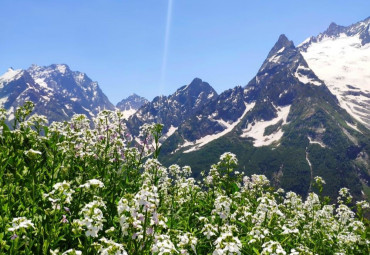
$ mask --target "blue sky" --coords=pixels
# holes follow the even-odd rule
[[[150,99],[159,94],[169,95],[181,86],[189,83],[195,76],[208,82],[219,92],[237,85],[246,85],[255,74],[279,36],[282,32],[297,45],[310,36],[324,31],[332,21],[342,25],[349,25],[370,16],[370,1],[360,0],[305,0],[254,1],[244,0],[172,0],[171,14],[168,18],[168,0],[0,0],[0,73],[5,72],[8,67],[19,68],[28,68],[31,64],[46,65],[57,63],[67,63],[72,69],[84,72],[92,79],[99,82],[101,88],[114,104],[133,93],[137,93]]]

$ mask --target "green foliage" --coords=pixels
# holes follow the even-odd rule
[[[277,124],[271,125],[265,128],[264,133],[264,134],[262,135],[267,136],[277,131],[281,126],[283,122],[283,120],[281,120],[276,123]]]

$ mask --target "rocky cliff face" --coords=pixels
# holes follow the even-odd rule
[[[135,94],[134,94],[130,96],[129,97],[122,100],[118,103],[117,103],[116,107],[123,112],[125,118],[127,119],[136,112],[139,108],[148,103],[149,103],[149,101],[143,97],[141,97]]]
[[[115,108],[109,101],[99,87],[97,82],[93,82],[86,74],[79,72],[73,71],[66,65],[52,65],[44,67],[33,65],[28,70],[16,70],[10,69],[0,77],[0,102],[7,111],[10,116],[9,122],[14,118],[14,109],[21,105],[26,101],[31,100],[35,105],[34,113],[46,115],[50,121],[57,121],[70,119],[75,114],[84,114],[91,118],[100,111],[104,109],[114,110]]]

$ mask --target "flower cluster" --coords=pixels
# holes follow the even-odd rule
[[[44,194],[44,198],[47,198],[52,204],[52,208],[58,210],[65,206],[66,206],[71,203],[73,197],[72,196],[75,191],[71,188],[71,184],[66,181],[62,181],[64,182],[54,184],[53,186],[53,190],[50,192],[46,194]]]
[[[100,209],[106,209],[106,205],[105,204],[100,197],[95,197],[96,200],[93,201],[85,205],[82,209],[80,213],[84,218],[82,220],[80,219],[76,219],[75,218],[74,223],[83,228],[87,230],[86,231],[85,233],[87,237],[91,236],[92,237],[98,237],[98,232],[102,230],[103,228],[103,222],[105,221],[102,210]]]
[[[35,227],[31,220],[29,220],[25,217],[16,217],[18,218],[14,218],[11,222],[11,226],[12,225],[9,229],[8,227],[8,231],[13,232],[17,232],[19,230],[24,230],[31,227],[31,228],[35,228]]]
[[[238,160],[235,154],[228,152],[220,155],[219,162],[212,165],[209,171],[203,171],[198,179],[190,167],[174,164],[168,167],[159,160],[161,124],[145,124],[141,129],[139,137],[132,137],[128,134],[122,114],[118,111],[103,111],[91,121],[84,115],[75,115],[70,121],[53,123],[46,127],[47,120],[41,116],[29,116],[32,105],[28,104],[15,112],[16,116],[12,129],[7,129],[0,109],[0,127],[4,128],[0,135],[0,157],[3,163],[0,168],[0,201],[1,205],[0,230],[0,254],[116,254],[164,254],[211,254],[215,255],[230,254],[368,254],[370,246],[367,216],[370,204],[366,201],[356,201],[358,193],[351,194],[349,188],[342,188],[334,204],[321,195],[325,180],[320,177],[315,177],[308,193],[303,196],[293,192],[271,187],[269,179],[264,175],[254,174],[247,176],[238,168]]]

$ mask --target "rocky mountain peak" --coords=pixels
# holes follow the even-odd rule
[[[196,77],[192,82],[179,88],[176,92],[168,96],[157,96],[150,102],[144,105],[133,115],[129,119],[127,124],[132,133],[134,134],[138,133],[138,129],[142,124],[155,122],[164,124],[164,133],[168,132],[171,127],[176,128],[185,120],[200,110],[217,96],[217,92],[207,83]]]
[[[186,100],[192,98],[191,102],[192,101],[200,96],[208,94],[207,95],[207,96],[212,97],[217,95],[217,93],[208,83],[203,81],[199,78],[196,78],[192,80],[192,82],[188,85],[182,86],[182,87],[178,89],[172,97],[177,97],[181,99],[179,100]]]
[[[145,104],[149,102],[148,100],[134,93],[135,94],[133,94],[117,103],[116,107],[122,111],[124,112],[125,118],[127,118],[131,116],[133,114],[141,107]]]
[[[199,85],[203,82],[202,79],[196,77],[196,79],[195,77],[189,85],[189,87],[195,86]]]
[[[285,47],[289,47],[294,46],[294,43],[288,39],[286,35],[285,34],[281,34],[278,39],[277,43],[274,45],[279,45]]]
[[[7,72],[0,76],[0,88],[4,86],[4,84],[16,79],[17,79],[21,76],[24,71],[20,69],[16,70],[15,70],[11,67],[9,67],[7,71]]]
[[[194,92],[206,89],[207,90],[212,88],[208,83],[203,81],[203,80],[199,78],[195,78],[189,83],[191,84],[185,85],[183,86],[178,89],[175,94],[182,93],[189,91]]]
[[[299,45],[300,51],[306,51],[311,44],[319,42],[328,37],[334,39],[338,38],[342,36],[350,37],[359,36],[362,46],[370,42],[370,33],[369,29],[370,25],[370,17],[369,17],[361,21],[348,26],[344,26],[338,25],[333,22],[329,25],[328,29],[316,36],[312,36]]]
[[[98,86],[97,82],[94,82],[83,73],[77,71],[73,71],[65,64],[55,64],[47,66],[39,66],[34,64],[26,70],[19,70],[9,69],[5,74],[0,77],[0,98],[2,103],[11,115],[10,111],[21,105],[27,100],[31,100],[35,105],[35,113],[46,115],[50,121],[68,119],[75,114],[84,114],[91,118],[100,111],[104,109],[109,109],[113,111],[114,107]]]
[[[327,30],[323,33],[326,35],[330,37],[333,36],[335,36],[343,32],[344,32],[345,28],[344,26],[340,26],[333,22],[329,25],[329,26]]]
[[[286,68],[289,75],[295,72],[299,66],[308,69],[307,63],[305,61],[297,48],[295,47],[293,42],[288,39],[285,35],[280,35],[278,40],[273,47],[269,53],[266,59],[259,70],[256,77],[256,85],[264,83],[263,80],[270,79],[270,75],[278,73],[284,73]]]
[[[286,50],[289,49],[293,49],[295,48],[294,43],[287,38],[285,34],[281,34],[278,39],[274,46],[271,50],[268,55],[268,58],[273,56],[274,55],[281,53]]]

